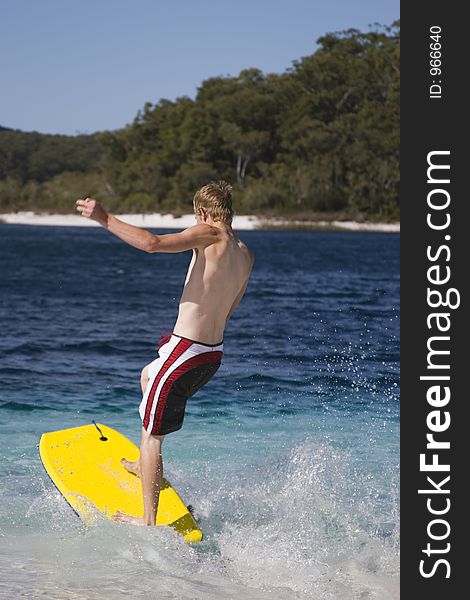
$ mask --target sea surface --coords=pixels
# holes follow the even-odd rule
[[[144,528],[98,519],[94,526],[84,525],[51,483],[42,466],[37,446],[41,433],[99,421],[117,429],[139,444],[140,369],[155,358],[157,339],[173,327],[190,253],[147,255],[124,244],[102,229],[0,225],[0,598],[209,600],[398,599],[399,571],[399,234],[286,231],[246,231],[239,236],[255,251],[256,261],[247,294],[226,329],[224,363],[210,383],[188,402],[183,429],[166,437],[163,449],[165,475],[191,506],[205,536],[200,544],[189,545],[169,528]]]

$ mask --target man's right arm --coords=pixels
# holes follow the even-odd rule
[[[151,253],[157,252],[174,253],[183,252],[191,249],[207,247],[218,240],[218,229],[204,224],[196,225],[178,233],[155,235],[144,229],[129,224],[106,212],[96,200],[88,198],[76,202],[77,210],[85,217],[96,221],[103,227],[133,247]]]

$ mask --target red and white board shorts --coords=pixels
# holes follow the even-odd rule
[[[223,343],[215,345],[207,345],[173,334],[168,341],[159,348],[159,357],[149,365],[149,378],[147,387],[140,406],[139,411],[145,430],[153,435],[164,435],[176,431],[182,427],[187,399],[193,395],[209,381],[221,365],[223,353]]]

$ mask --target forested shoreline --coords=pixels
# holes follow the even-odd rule
[[[256,68],[245,69],[236,77],[213,77],[202,82],[194,100],[188,97],[145,104],[132,123],[122,129],[75,136],[51,135],[0,128],[0,212],[24,210],[73,212],[75,199],[86,195],[99,198],[111,211],[129,213],[168,212],[175,214],[191,213],[194,191],[209,180],[224,179],[233,184],[236,213],[301,218],[346,218],[359,220],[396,221],[399,215],[399,21],[388,27],[378,25],[366,33],[354,29],[322,36],[315,52],[294,62],[291,68],[281,74],[264,74]]]

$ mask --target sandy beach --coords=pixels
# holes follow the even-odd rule
[[[388,232],[400,232],[400,223],[385,223],[342,221],[335,220],[331,221],[304,221],[288,220],[280,218],[264,218],[252,215],[235,215],[233,224],[234,229],[239,230],[274,229],[297,229],[337,230],[352,231]],[[96,222],[84,218],[78,215],[38,213],[31,211],[23,211],[21,212],[0,214],[0,224],[12,224],[54,226],[99,226]],[[126,222],[143,228],[168,229],[184,229],[195,224],[194,214],[189,214],[178,217],[168,214],[154,213],[150,214],[127,214],[115,215]]]

